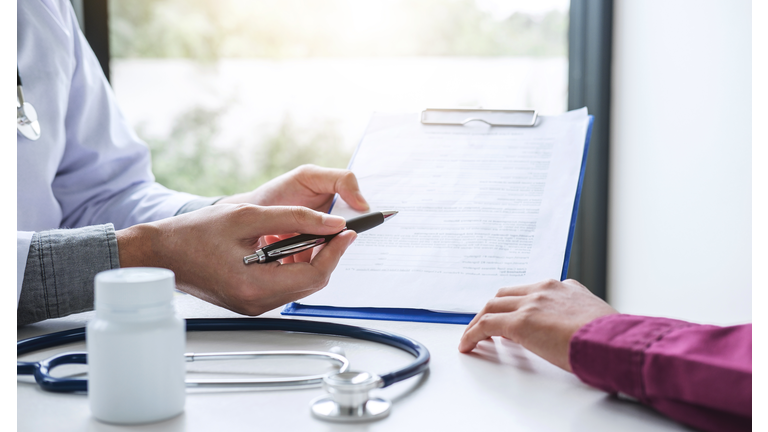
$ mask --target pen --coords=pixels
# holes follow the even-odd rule
[[[390,219],[396,215],[399,211],[384,211],[382,212],[374,212],[357,217],[348,220],[345,228],[338,233],[329,235],[302,234],[283,240],[268,245],[243,258],[244,264],[259,263],[269,263],[312,248],[328,242],[338,234],[347,230],[352,230],[358,233],[366,231],[379,225]]]

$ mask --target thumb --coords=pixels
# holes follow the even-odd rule
[[[271,206],[269,207],[261,207],[261,211],[258,219],[258,227],[262,234],[282,234],[289,233],[320,234],[325,235],[338,233],[346,226],[346,222],[344,218],[315,211],[305,207],[295,206]]]

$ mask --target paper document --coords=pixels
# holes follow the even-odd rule
[[[418,115],[374,115],[350,165],[373,211],[396,210],[400,213],[390,221],[360,235],[342,258],[327,287],[300,302],[304,304],[349,307],[388,307],[428,309],[437,311],[476,312],[502,287],[538,282],[549,278],[560,279],[583,155],[588,123],[587,109],[583,108],[558,116],[541,116],[535,128],[421,125]],[[331,213],[348,217],[359,215],[338,197]]]

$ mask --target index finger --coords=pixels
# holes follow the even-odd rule
[[[524,296],[530,293],[535,285],[521,285],[519,286],[509,287],[505,287],[498,290],[495,298],[511,296]],[[492,299],[491,298],[481,310],[471,321],[465,330],[465,334],[471,327],[473,327],[476,323],[484,314],[489,312],[488,310],[491,303]]]
[[[240,205],[238,216],[242,226],[249,230],[251,225],[257,227],[259,233],[263,235],[277,235],[289,233],[297,233],[326,235],[340,232],[347,222],[341,217],[315,211],[306,207],[296,206],[274,206],[262,207],[250,205]]]
[[[513,313],[493,313],[484,314],[481,320],[462,335],[459,346],[459,351],[463,353],[467,353],[473,350],[480,341],[485,340],[493,336],[508,336],[505,331]]]
[[[523,296],[507,296],[503,297],[495,297],[489,300],[483,308],[472,320],[468,325],[464,333],[467,333],[485,314],[496,314],[500,313],[513,312],[520,308],[524,301],[525,297]]]
[[[310,262],[297,262],[279,265],[267,264],[262,275],[268,282],[269,288],[282,298],[286,299],[285,303],[304,297],[324,287],[327,283],[333,270],[337,265],[343,253],[356,237],[355,231],[344,231],[331,240]]]
[[[519,285],[521,286],[508,287],[502,288],[497,292],[496,297],[514,296],[523,296],[528,294],[534,289],[535,285]]]
[[[530,294],[533,292],[555,288],[562,283],[554,279],[550,279],[535,283],[503,288],[498,291],[496,297],[513,296],[522,296]],[[580,285],[579,283],[573,280],[569,280],[565,282],[574,283]]]

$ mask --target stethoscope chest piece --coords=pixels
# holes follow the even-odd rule
[[[430,355],[425,346],[411,339],[382,331],[327,322],[319,322],[290,319],[247,318],[186,319],[186,331],[269,330],[346,337],[384,344],[404,351],[416,357],[412,364],[380,376],[364,372],[348,371],[349,362],[338,346],[329,352],[301,351],[280,351],[186,354],[186,362],[205,360],[227,360],[268,357],[282,357],[299,355],[315,359],[331,360],[339,366],[338,372],[322,376],[316,375],[301,377],[271,378],[264,380],[188,380],[186,385],[197,387],[225,387],[306,388],[321,384],[328,394],[311,401],[311,413],[317,419],[336,422],[363,422],[381,419],[390,415],[391,402],[381,398],[370,398],[370,390],[384,388],[428,371]],[[65,353],[40,362],[17,361],[17,375],[34,375],[36,381],[45,391],[60,392],[78,392],[87,391],[87,380],[81,379],[52,377],[49,372],[55,367],[70,363],[87,363],[86,353]],[[66,344],[85,340],[85,327],[34,337],[17,342],[17,356]]]
[[[30,140],[36,140],[40,138],[41,132],[40,126],[35,108],[29,102],[24,102],[20,108],[17,104],[17,130],[25,137]]]
[[[16,66],[16,129],[29,140],[36,141],[40,136],[40,123],[37,119],[37,112],[30,102],[24,102],[24,91],[21,87],[21,75],[19,75],[19,68]]]
[[[40,138],[41,134],[41,130],[36,110],[31,104],[25,101],[20,75],[17,66],[17,130],[25,137],[30,140],[34,141]]]
[[[386,417],[390,412],[391,402],[381,398],[369,398],[369,391],[383,386],[383,380],[378,376],[363,372],[348,371],[329,375],[324,378],[323,385],[328,394],[311,401],[311,412],[316,418],[328,421],[339,422],[359,422],[376,420]]]

